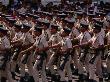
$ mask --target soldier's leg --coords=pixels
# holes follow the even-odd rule
[[[21,61],[20,66],[20,71],[21,77],[24,77],[25,75],[25,63],[24,65]]]
[[[63,70],[59,70],[58,72],[60,76],[60,80],[61,82],[65,81],[65,71]]]
[[[89,67],[89,79],[94,79],[95,71],[95,64],[90,64]]]
[[[89,61],[91,57],[90,58],[90,54],[87,54],[86,58],[85,59],[85,68],[87,73],[89,73],[89,63],[90,65]]]
[[[79,70],[79,74],[83,74],[84,72],[83,66],[84,67],[83,63],[79,60],[79,68],[78,68]]]
[[[78,69],[79,68],[78,57],[78,50],[76,48],[73,59],[74,61],[75,69]]]
[[[68,61],[67,62],[65,66],[67,73],[69,82],[72,82],[72,72],[70,66],[71,60],[71,56],[70,56]]]
[[[99,55],[96,59],[96,72],[98,75],[100,81],[101,81],[103,77],[102,70],[102,64],[101,59],[101,55]]]
[[[0,71],[0,82],[1,80],[2,74],[0,69]]]
[[[108,80],[110,80],[110,58],[107,58],[106,65],[107,63],[107,68],[108,76]]]
[[[42,69],[41,70],[41,74],[42,82],[47,82],[46,75],[46,70],[45,72],[46,64],[46,60],[43,60]]]
[[[32,76],[33,70],[33,62],[32,64],[33,60],[33,55],[30,55],[28,60],[27,65],[28,71],[30,76]]]
[[[55,58],[54,59],[54,55],[53,53],[50,57],[48,64],[48,67],[51,73],[51,74],[55,74],[54,65],[53,67],[53,62]]]
[[[12,80],[11,70],[10,67],[11,69],[10,64],[10,62],[7,62],[6,67],[6,71],[8,82],[14,82],[13,78]]]
[[[34,78],[35,82],[39,82],[39,73],[38,66],[39,60],[36,60],[36,61],[33,67],[33,71],[32,74]]]
[[[60,60],[62,60],[60,62],[60,66],[58,72],[60,76],[60,81],[63,82],[65,81],[65,69],[64,71],[65,67],[65,66],[67,62],[64,61],[66,61],[63,56],[62,56]],[[64,65],[64,63],[65,63],[65,64]]]
[[[11,63],[11,72],[15,72],[17,61],[12,60]]]

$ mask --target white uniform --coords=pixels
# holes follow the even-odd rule
[[[89,71],[90,75],[90,79],[94,79],[95,69],[96,66],[96,73],[97,73],[99,78],[102,78],[102,74],[101,61],[101,54],[103,53],[99,52],[97,58],[95,60],[94,64],[91,64],[90,67],[90,71],[89,69],[90,73]],[[94,35],[90,40],[91,41],[88,41],[92,43],[92,47],[97,48],[101,45],[104,45],[104,39],[102,35],[101,36],[99,32],[98,34]]]
[[[107,60],[106,65],[107,63],[107,71],[110,75],[110,57],[108,57]],[[110,33],[109,31],[106,35],[107,39],[107,44],[110,45]],[[110,54],[109,50],[110,51],[108,47],[108,51]]]
[[[72,80],[72,72],[70,67],[71,59],[71,55],[70,54],[66,54],[66,56],[69,55],[67,58],[67,61],[66,61],[64,66],[62,70],[62,66],[64,62],[64,61],[65,60],[61,61],[59,73],[61,78],[60,77],[60,81],[65,81],[65,73],[64,68],[66,71],[68,76],[68,80]],[[61,54],[65,54],[66,51],[67,53],[67,49],[72,49],[72,43],[68,35],[67,37],[63,37],[62,41],[60,42],[62,47],[61,48],[61,49],[64,53]],[[62,59],[64,56],[61,56]],[[65,58],[66,58],[66,57],[65,56]]]
[[[51,73],[51,74],[55,74],[54,66],[53,65],[56,58],[56,57],[60,58],[56,55],[59,55],[54,53],[58,52],[58,48],[56,49],[57,48],[51,50],[52,54],[50,57],[48,64],[48,68],[50,69]],[[51,34],[51,38],[50,36],[49,42],[52,46],[59,43],[62,39],[62,37],[57,33],[52,35]],[[58,62],[57,61],[57,63],[58,63]],[[57,66],[58,68],[58,65]]]
[[[79,49],[77,48],[75,48],[75,50],[73,54],[72,58],[74,62],[75,69],[78,69],[79,66],[78,61],[78,54],[79,56],[78,52],[79,54]],[[80,33],[79,32],[77,28],[73,27],[71,33],[70,34],[70,38],[73,39],[79,36]]]
[[[1,1],[4,6],[8,6],[9,4],[9,0],[0,0],[0,3]]]
[[[32,46],[29,44],[33,44],[34,42],[33,36],[28,32],[27,33],[23,33],[22,38],[21,36],[22,46],[26,46],[25,47],[29,45]],[[30,76],[32,76],[32,66],[33,68],[32,60],[32,56],[34,55],[29,55],[27,63],[27,65]],[[25,75],[25,64],[23,64],[22,61],[20,65],[21,69],[20,72],[22,77],[26,76]],[[31,54],[31,52],[30,52],[26,54]],[[22,58],[25,56],[24,54]]]
[[[35,82],[39,82],[39,72],[40,70],[42,81],[43,82],[47,82],[46,77],[45,67],[46,65],[46,58],[43,59],[45,60],[40,59],[42,55],[40,55],[38,54],[36,58],[36,61],[33,68],[33,76],[35,80]],[[49,46],[48,45],[48,44],[45,37],[43,36],[45,35],[41,35],[38,37],[36,37],[36,42],[34,43],[34,47],[35,46],[40,49],[42,49]],[[42,65],[41,63],[42,60]],[[41,65],[41,69],[40,67]],[[39,66],[39,64],[40,64],[40,65]],[[39,69],[38,70],[38,68],[39,68]]]
[[[10,64],[9,60],[6,64],[6,66],[5,70],[0,70],[0,79],[1,81],[1,77],[6,77],[8,81],[9,82],[13,82],[11,75],[11,74],[10,70],[11,72],[10,68]],[[8,36],[3,36],[5,37],[0,38],[1,45],[0,43],[0,49],[10,49],[11,48],[10,43],[10,42],[7,37]],[[7,52],[1,51],[0,52],[1,53],[5,53]],[[0,54],[1,57],[3,54]]]
[[[23,7],[17,10],[17,11],[22,14],[25,14],[27,10],[28,9],[26,9]]]
[[[48,28],[47,30],[43,30],[42,33],[46,39],[48,42],[49,40],[49,39],[51,36],[50,30]]]
[[[15,72],[16,64],[18,63],[19,64],[18,60],[19,62],[21,58],[17,57],[20,58],[15,61],[13,59],[11,62],[11,72]],[[12,40],[12,41],[16,41],[20,39],[22,35],[22,34],[21,30],[20,32],[15,33],[15,35],[13,39]],[[22,43],[18,42],[20,43],[13,44],[16,46],[21,46]],[[18,53],[19,53],[19,52],[18,51]]]
[[[85,65],[85,67],[88,74],[89,70],[89,61],[90,55],[87,53],[86,57],[84,61],[84,62],[79,61],[79,69],[78,67],[79,71],[79,74],[83,74],[84,72],[83,65],[84,67],[83,62]],[[84,31],[86,32],[80,34],[77,38],[78,39],[80,43],[79,44],[81,45],[86,42],[88,42],[91,38],[91,36],[88,31]],[[81,49],[81,52],[84,53],[82,50],[84,49]]]

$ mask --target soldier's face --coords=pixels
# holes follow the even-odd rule
[[[21,31],[15,27],[15,31],[17,32]]]
[[[85,32],[85,28],[80,28],[81,33],[82,32]]]
[[[0,37],[3,37],[4,35],[1,31],[0,33]]]
[[[51,34],[52,34],[56,33],[56,29],[50,29]]]
[[[41,35],[43,33],[37,32],[39,31],[34,31],[34,35],[37,36]]]
[[[66,35],[67,34],[63,31],[61,34],[62,37],[65,37]]]
[[[34,32],[34,35],[37,36],[38,36],[38,34],[35,30]]]
[[[93,29],[93,33],[97,34],[97,33],[101,32],[99,30],[95,29]]]
[[[46,30],[47,28],[47,26],[45,25],[43,25],[43,29]]]

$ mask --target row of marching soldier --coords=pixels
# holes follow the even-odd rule
[[[3,82],[17,82],[15,81],[22,82],[41,82],[54,82],[78,82],[96,82],[95,76],[96,77],[97,76],[99,82],[109,81],[110,79],[110,57],[109,53],[110,49],[110,15],[109,17],[110,11],[110,4],[106,3],[103,7],[99,4],[94,3],[94,6],[93,4],[87,8],[83,6],[79,3],[75,4],[69,3],[59,8],[57,7],[59,6],[53,6],[46,10],[47,9],[43,7],[39,7],[38,10],[32,9],[31,11],[31,7],[22,5],[21,8],[15,9],[10,10],[9,13],[2,11],[0,13],[0,81]],[[72,77],[74,76],[78,76],[77,81]],[[68,79],[65,78],[68,77]]]

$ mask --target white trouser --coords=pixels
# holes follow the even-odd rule
[[[100,78],[104,77],[102,75],[102,69],[101,64],[102,66],[101,61],[101,55],[98,55],[96,59],[95,60],[94,64],[90,64],[90,70],[89,68],[90,77],[88,78],[93,79],[94,79],[95,71],[95,67],[96,69],[96,73],[97,73],[99,78]]]
[[[66,63],[64,69],[65,67],[65,71],[64,70],[59,70],[60,77],[61,77],[60,81],[65,81],[65,72],[66,71],[68,76],[68,80],[72,80],[72,73],[70,65],[71,61],[71,56],[69,56],[69,58],[67,59],[69,59]]]
[[[36,61],[33,68],[33,75],[35,82],[39,82],[39,70],[37,69],[38,67],[38,63],[39,65],[40,60],[36,60]],[[46,64],[46,60],[43,60],[43,62],[42,67],[40,71],[42,80],[42,82],[47,82],[46,75],[46,70],[45,72]]]

